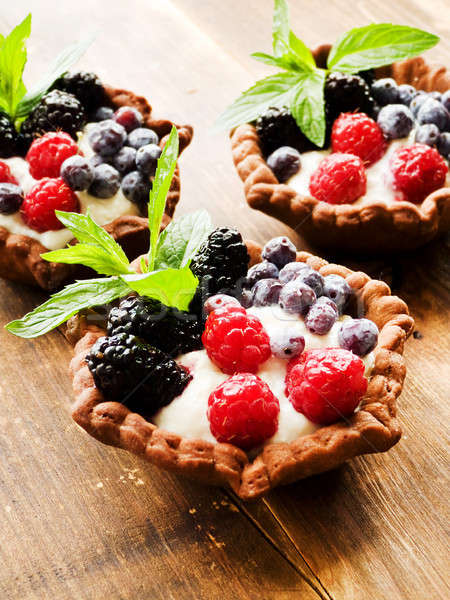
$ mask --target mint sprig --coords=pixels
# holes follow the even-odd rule
[[[167,196],[175,169],[179,151],[179,143],[178,134],[176,129],[173,125],[161,155],[158,161],[157,167],[152,187],[149,198],[148,211],[150,234],[150,247],[148,257],[148,265],[145,267],[146,271],[152,271],[155,263],[156,254],[159,234]]]
[[[212,228],[210,219],[206,211],[199,211],[172,223],[158,236],[165,205],[166,197],[175,168],[178,155],[178,133],[174,126],[159,160],[149,201],[149,226],[151,234],[151,247],[147,261],[142,261],[142,273],[138,274],[133,271],[125,254],[119,244],[87,214],[55,211],[58,218],[73,234],[80,243],[66,248],[45,253],[41,256],[46,260],[68,264],[82,264],[110,277],[83,280],[69,285],[21,319],[9,323],[5,329],[20,337],[33,338],[48,332],[66,321],[81,310],[108,303],[134,292],[156,299],[167,305],[183,310],[187,309],[198,285],[198,280],[189,269],[189,263]]]
[[[90,36],[80,42],[71,44],[58,55],[45,75],[28,93],[23,80],[23,74],[27,59],[26,43],[31,33],[31,13],[6,36],[0,36],[0,109],[9,115],[13,122],[23,120],[39,102],[42,97],[59,77],[65,73],[82,55],[93,40],[95,36]]]
[[[290,30],[287,0],[274,0],[273,29],[273,55],[260,52],[252,53],[252,57],[261,62],[283,70],[258,81],[246,91],[220,115],[215,124],[215,129],[230,129],[242,123],[253,121],[269,107],[288,107],[302,132],[316,145],[323,147],[325,136],[324,86],[328,72],[336,71],[352,74],[361,71],[390,64],[395,61],[416,56],[437,44],[439,40],[438,36],[416,28],[388,23],[374,24],[353,29],[344,34],[332,47],[329,55],[326,69],[321,69],[316,65],[311,52],[303,42]]]

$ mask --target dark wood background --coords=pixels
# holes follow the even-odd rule
[[[449,388],[448,381],[448,247],[442,239],[415,253],[367,262],[356,256],[334,258],[387,280],[409,304],[418,330],[405,349],[408,375],[399,405],[404,437],[388,454],[360,458],[335,471],[275,491],[259,502],[243,504],[225,490],[201,487],[159,470],[130,455],[101,445],[86,435],[72,421],[68,412],[71,393],[68,367],[72,349],[57,331],[35,341],[22,341],[0,331],[0,598],[5,599],[196,599],[323,599],[428,600],[449,598],[448,573],[447,433]],[[246,207],[240,180],[233,169],[227,136],[209,132],[215,117],[239,92],[268,70],[248,57],[252,50],[270,51],[272,0],[96,0],[36,0],[1,3],[0,31],[5,32],[32,10],[33,28],[27,77],[34,81],[57,50],[84,32],[98,30],[98,37],[81,62],[82,67],[97,71],[104,80],[146,95],[159,115],[195,125],[195,141],[182,157],[182,197],[179,214],[202,206],[210,210],[217,224],[236,224],[245,236],[261,241],[286,232],[304,249],[305,244],[283,225]],[[373,21],[390,21],[422,26],[442,35],[442,41],[428,56],[448,63],[450,58],[450,8],[447,0],[398,0],[324,1],[290,0],[293,28],[310,46],[336,39],[345,29]],[[0,326],[33,308],[43,297],[38,291],[1,281]]]

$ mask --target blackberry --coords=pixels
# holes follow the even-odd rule
[[[369,70],[360,71],[356,74],[360,77],[370,86],[372,85],[375,80],[375,70],[373,69],[367,69]]]
[[[67,73],[57,80],[51,89],[57,89],[74,95],[80,102],[87,113],[93,112],[101,106],[108,103],[104,87],[97,75],[91,72],[80,71],[73,73]]]
[[[202,348],[201,338],[202,328],[198,320],[191,314],[166,306],[157,300],[136,296],[132,296],[122,300],[118,307],[111,309],[108,319],[107,335],[114,335],[120,333],[132,334],[141,338],[155,347],[169,355],[174,356]]]
[[[110,337],[102,337],[97,340],[86,357],[87,364],[94,378],[95,384],[102,392],[107,400],[118,401],[124,404],[132,410],[149,418],[162,407],[170,403],[176,396],[180,395],[192,377],[169,356],[134,336],[126,333],[121,333]]]
[[[5,113],[0,112],[0,158],[8,158],[17,154],[18,138],[18,134],[13,123]]]
[[[237,282],[247,274],[249,256],[241,235],[237,230],[225,227],[214,229],[200,248],[190,265],[191,270],[199,278],[199,284],[190,306],[190,312],[204,316],[204,303],[210,297],[220,292],[232,292],[236,287]]]
[[[338,116],[344,112],[351,112],[360,111],[372,116],[374,107],[374,101],[371,95],[369,87],[362,77],[355,75],[351,75],[338,72],[333,72],[328,75],[325,84],[325,107],[327,126],[328,131],[330,131],[333,123]]]
[[[309,151],[315,147],[301,131],[298,126],[295,120],[287,108],[280,108],[270,107],[256,119],[256,128],[260,141],[263,153],[266,157],[279,148],[285,146],[289,146],[301,152]]]
[[[80,102],[74,95],[58,90],[53,90],[45,95],[23,123],[20,132],[23,137],[25,145],[29,146],[34,138],[47,132],[61,130],[67,132],[76,140],[76,135],[82,128],[85,123],[85,114],[82,106]]]
[[[208,297],[224,289],[233,288],[238,280],[246,275],[248,266],[249,256],[241,235],[237,230],[226,227],[222,227],[214,230],[200,248],[198,252],[193,259],[190,266],[191,270],[199,279],[206,277],[212,278],[211,285],[215,290],[210,293]]]

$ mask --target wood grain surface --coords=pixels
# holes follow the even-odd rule
[[[445,600],[450,597],[448,549],[448,405],[449,305],[448,241],[442,239],[413,254],[368,262],[357,256],[325,256],[386,280],[409,305],[418,329],[406,348],[408,375],[399,408],[405,436],[388,454],[360,458],[335,471],[273,491],[266,499],[245,505],[225,490],[202,487],[153,468],[131,455],[106,447],[89,438],[71,420],[68,408],[71,393],[68,367],[72,349],[57,331],[35,341],[23,341],[0,331],[0,598],[6,600],[54,598],[58,600],[239,599]],[[84,33],[99,30],[97,39],[79,65],[95,71],[106,81],[147,95],[157,114],[195,126],[194,142],[181,159],[182,196],[178,215],[202,206],[210,210],[217,224],[236,224],[245,236],[261,242],[273,235],[288,234],[304,249],[306,244],[287,227],[246,207],[240,181],[232,165],[228,137],[209,131],[216,116],[242,90],[269,70],[249,58],[249,52],[270,50],[272,0],[99,0],[21,1],[1,4],[0,31],[5,33],[31,9],[34,19],[27,78],[34,82],[58,49]],[[321,1],[291,0],[292,27],[311,46],[336,39],[345,29],[373,21],[390,21],[422,26],[443,36],[440,45],[428,53],[430,58],[450,63],[450,7],[447,0]],[[0,282],[0,326],[24,313],[43,299],[42,293],[12,283]]]

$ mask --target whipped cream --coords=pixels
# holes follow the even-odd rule
[[[92,218],[100,225],[104,225],[123,215],[138,215],[139,211],[136,205],[127,199],[119,188],[118,192],[112,197],[105,199],[100,199],[91,195],[86,191],[76,192],[79,199],[81,213],[86,213],[88,208]],[[50,250],[64,248],[74,235],[67,228],[51,231],[39,232],[27,226],[22,219],[20,212],[9,215],[0,214],[0,226],[15,234],[25,235],[37,240],[45,247]],[[37,181],[30,175],[28,164],[23,158],[14,157],[2,160],[9,165],[11,171],[26,195]],[[81,153],[88,158],[94,154],[87,138],[88,129],[96,124],[90,122],[79,135],[78,143]]]
[[[377,203],[391,203],[395,201],[396,193],[393,187],[389,163],[392,155],[397,149],[414,143],[415,129],[413,129],[408,137],[396,140],[390,142],[384,155],[374,164],[366,168],[367,184],[366,194],[351,204],[356,206]],[[301,154],[301,167],[299,172],[291,177],[286,183],[300,194],[306,196],[311,196],[309,189],[309,184],[311,176],[318,167],[322,159],[331,153],[331,149],[319,151],[314,151],[306,152]],[[450,178],[447,174],[446,186],[450,184]]]
[[[174,399],[170,404],[159,411],[152,420],[158,427],[187,438],[200,438],[207,441],[217,442],[211,433],[207,416],[208,399],[211,392],[229,377],[211,362],[205,349],[178,356],[177,362],[190,370],[193,378],[181,395]],[[285,379],[288,361],[277,357],[272,357],[260,366],[257,375],[268,384],[272,392],[278,399],[280,407],[278,430],[272,438],[266,442],[290,442],[315,431],[319,426],[310,421],[302,414],[296,411],[285,394]],[[275,305],[264,307],[250,307],[247,312],[259,318],[270,337],[284,328],[290,332],[303,335],[305,339],[305,350],[316,348],[338,347],[338,331],[343,320],[351,317],[343,316],[336,322],[328,333],[322,336],[311,333],[306,328],[303,321]],[[374,365],[374,355],[372,352],[362,358],[366,368],[365,373],[368,377]]]

